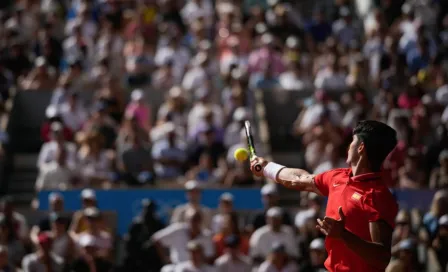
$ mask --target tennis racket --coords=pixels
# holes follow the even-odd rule
[[[248,146],[250,158],[251,160],[256,157],[255,147],[251,130],[251,126],[249,121],[245,121],[245,129]],[[262,166],[260,165],[255,165],[255,167],[254,167],[257,172],[259,172],[262,170]]]

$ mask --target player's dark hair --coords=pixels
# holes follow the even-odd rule
[[[365,120],[359,122],[353,131],[353,135],[356,135],[360,141],[364,143],[366,150],[367,155],[370,165],[372,171],[379,171],[384,161],[387,156],[395,147],[397,143],[396,132],[394,129],[384,123],[372,120]]]

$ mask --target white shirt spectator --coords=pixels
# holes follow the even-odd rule
[[[80,233],[77,237],[76,242],[79,248],[83,247],[82,243],[84,239],[85,240],[93,238],[95,242],[96,247],[101,251],[109,251],[112,247],[112,238],[110,234],[108,232],[104,231],[100,231],[98,234],[94,235],[90,233],[84,232]]]
[[[300,91],[305,89],[309,87],[311,87],[309,83],[301,79],[294,74],[294,72],[288,71],[283,73],[282,73],[279,78],[280,85],[284,90],[293,91]]]
[[[286,251],[290,256],[294,257],[298,257],[299,255],[298,247],[296,241],[292,228],[285,225],[282,226],[279,232],[273,232],[270,225],[265,225],[257,230],[253,233],[250,239],[250,256],[259,256],[265,258],[269,255],[272,245],[277,242],[281,243],[285,245]]]
[[[297,264],[291,261],[287,263],[287,265],[280,270],[271,262],[270,261],[266,261],[262,263],[258,269],[257,272],[295,272],[299,271]]]
[[[448,105],[448,84],[446,84],[437,89],[435,96],[437,102],[443,105]]]
[[[110,173],[110,160],[107,152],[102,150],[97,159],[92,156],[87,156],[83,154],[79,153],[78,156],[80,172],[81,176],[85,178],[93,178],[91,177],[100,178],[107,178]]]
[[[205,23],[207,27],[211,27],[211,26],[213,22],[214,10],[212,2],[209,0],[198,0],[194,1],[187,1],[185,5],[182,9],[181,11],[181,15],[186,23],[190,24],[201,17],[205,18]]]
[[[81,106],[78,106],[72,111],[67,103],[64,103],[60,108],[60,115],[62,116],[63,122],[63,123],[73,131],[77,131],[81,129],[83,125],[86,121],[88,117],[87,111]]]
[[[336,72],[332,71],[329,69],[323,69],[318,72],[315,79],[314,84],[316,88],[321,89],[327,89],[333,91],[343,91],[347,89],[346,78],[346,74],[340,72]]]
[[[193,106],[190,111],[188,117],[188,127],[189,137],[193,136],[192,133],[196,132],[197,126],[201,124],[202,122],[207,108],[210,108],[213,114],[213,117],[214,125],[221,128],[224,125],[222,124],[224,119],[223,114],[223,112],[220,106],[216,104],[213,104],[209,103],[205,105],[201,103],[200,104],[198,103]]]
[[[356,28],[354,23],[349,24],[345,21],[346,20],[340,19],[336,21],[335,21],[332,27],[333,28],[333,32],[336,36],[340,42],[341,42],[345,45],[349,45],[349,43],[353,40],[358,40],[359,33],[357,28]]]
[[[58,145],[55,141],[51,141],[46,143],[42,146],[38,157],[37,166],[40,170],[46,164],[54,161],[56,158],[57,153],[58,149]],[[75,169],[76,167],[76,146],[72,143],[67,142],[65,143],[64,143],[67,154],[67,166],[71,169]]]
[[[47,269],[41,260],[40,256],[36,253],[32,253],[24,257],[22,261],[22,271],[25,272],[43,272],[47,271]],[[52,253],[50,254],[51,260],[52,271],[57,272],[62,272],[64,268],[64,263],[63,258],[55,254]]]
[[[172,214],[171,220],[171,224],[174,223],[184,223],[186,220],[186,214],[188,210],[194,208],[191,203],[185,203],[187,204],[180,205],[175,208]],[[203,226],[208,229],[210,228],[211,220],[211,213],[210,209],[204,206],[200,206],[199,209],[201,213],[203,222]]]
[[[199,267],[194,266],[192,262],[190,261],[184,261],[186,262],[179,263],[179,264],[175,266],[174,272],[216,272],[215,268],[204,263]]]
[[[65,28],[65,32],[67,36],[69,36],[73,34],[73,29],[79,24],[81,28],[81,32],[84,38],[92,39],[96,36],[98,29],[97,24],[92,20],[88,20],[82,23],[79,19],[75,19],[68,22],[67,23]]]
[[[166,46],[161,46],[157,51],[154,58],[156,66],[161,66],[169,60],[173,60],[172,70],[173,68],[173,75],[175,79],[175,82],[181,82],[186,67],[190,61],[191,56],[187,49],[181,46],[177,48]]]
[[[182,168],[176,166],[164,165],[156,162],[159,160],[171,160],[176,161],[180,163],[184,163],[187,159],[186,146],[180,141],[176,141],[175,146],[170,146],[168,139],[161,139],[156,141],[152,147],[152,156],[155,161],[154,168],[157,176],[163,179],[166,178],[174,178],[179,177],[182,173]]]
[[[315,125],[319,122],[320,118],[324,111],[324,106],[321,104],[315,104],[308,107],[305,112],[301,121],[300,125],[301,129],[305,131],[309,129]],[[333,102],[331,102],[326,106],[330,113],[329,112],[330,119],[333,124],[339,124],[342,120],[342,116],[340,108],[338,104]]]
[[[217,270],[217,272],[250,272],[252,267],[249,258],[243,255],[239,255],[234,260],[229,253],[225,253],[225,254],[219,257],[214,263]]]
[[[188,261],[190,256],[187,248],[187,244],[190,240],[189,230],[189,226],[184,223],[174,223],[163,229],[157,232],[153,235],[153,239],[161,243],[165,247],[169,248],[170,254],[170,258],[172,263],[176,264]],[[201,245],[204,251],[204,255],[207,257],[212,257],[214,254],[214,246],[212,240],[211,234],[209,230],[203,230],[201,234],[194,239]]]
[[[67,60],[68,59],[83,59],[83,64],[84,64],[90,69],[94,58],[93,57],[93,49],[94,49],[92,40],[84,37],[84,42],[86,46],[87,50],[87,52],[86,57],[77,43],[75,36],[71,36],[66,39],[63,44],[64,54]],[[89,60],[92,61],[92,62],[87,61]]]
[[[338,168],[342,168],[347,167],[347,166],[346,162],[342,159],[341,159],[335,164],[334,165],[331,161],[327,160],[321,163],[317,166],[313,172],[313,174],[318,174],[334,169]]]
[[[44,165],[40,170],[39,176],[36,182],[36,190],[48,189],[49,190],[64,190],[70,187],[73,176],[73,172],[68,168],[64,166],[58,165],[60,164],[55,161],[49,163]]]
[[[204,68],[200,66],[195,66],[190,69],[186,72],[182,82],[182,86],[185,90],[190,91],[192,91],[201,87],[207,79],[207,74]]]
[[[294,223],[296,227],[300,229],[300,228],[304,227],[306,222],[310,219],[316,216],[316,210],[312,208],[311,208],[301,211],[298,212],[295,217],[295,221]]]
[[[17,212],[13,212],[12,215],[13,220],[18,223],[17,234],[19,239],[27,239],[29,236],[29,230],[27,221],[25,217],[21,214]]]

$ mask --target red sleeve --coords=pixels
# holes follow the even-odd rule
[[[398,205],[396,201],[392,195],[386,187],[384,190],[371,192],[365,201],[365,208],[367,209],[368,219],[369,222],[374,222],[382,220],[389,224],[393,229],[395,226],[395,219],[398,212]]]
[[[334,170],[332,170],[319,174],[317,174],[314,179],[314,182],[316,186],[323,196],[328,196],[329,194],[329,188],[330,182],[332,179]]]
[[[44,142],[48,142],[50,137],[49,138],[50,130],[50,126],[48,122],[46,122],[42,125],[41,130],[41,138]]]

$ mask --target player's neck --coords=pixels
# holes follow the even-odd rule
[[[363,160],[359,160],[358,162],[352,164],[351,168],[352,172],[352,176],[355,176],[365,174],[373,172],[372,171],[366,164],[361,161]]]

